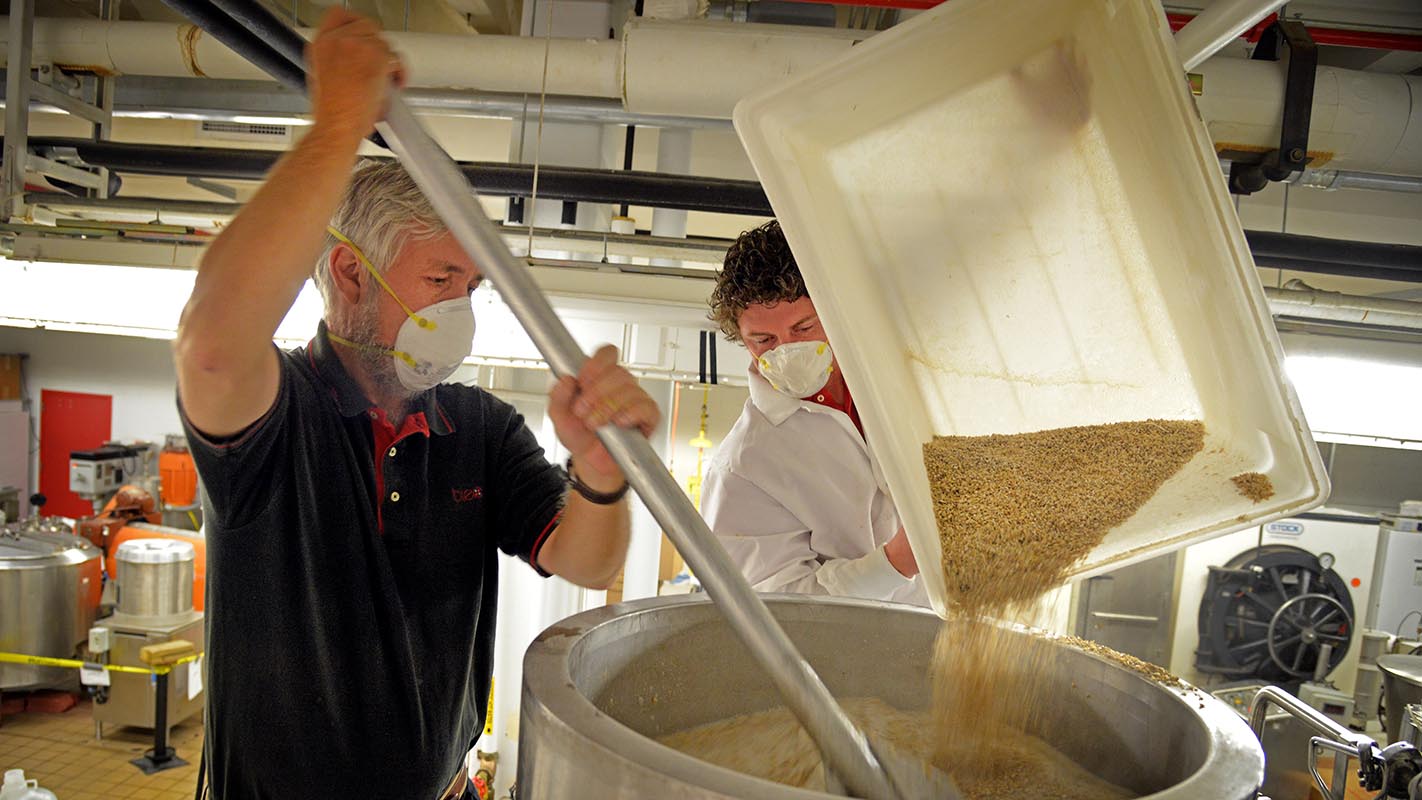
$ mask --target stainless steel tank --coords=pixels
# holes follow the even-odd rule
[[[637,797],[803,799],[831,797],[821,793],[780,785],[714,766],[657,743],[650,738],[719,719],[782,705],[773,687],[705,596],[682,596],[635,601],[586,612],[556,623],[533,641],[524,658],[517,785],[524,799]],[[1091,772],[1155,800],[1253,800],[1263,777],[1263,753],[1246,723],[1226,705],[1199,691],[1168,688],[1107,659],[1058,643],[1039,640],[1044,647],[1061,648],[1048,678],[1052,700],[1036,733]],[[766,595],[771,611],[836,697],[878,697],[902,709],[926,709],[930,696],[930,655],[941,620],[929,612],[898,605],[835,598]]]
[[[86,637],[97,613],[102,577],[101,552],[86,540],[68,533],[0,531],[0,651],[69,659]],[[69,685],[78,673],[66,669],[2,663],[0,667],[0,690],[29,689]]]
[[[1407,705],[1422,703],[1422,655],[1405,655],[1391,654],[1378,657],[1377,664],[1382,676],[1386,713],[1386,733],[1390,743],[1399,739]]]
[[[195,549],[190,543],[169,539],[131,539],[118,546],[116,553],[117,612],[137,617],[165,618],[192,611]]]

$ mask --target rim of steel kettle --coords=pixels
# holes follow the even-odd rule
[[[522,702],[532,701],[543,708],[547,717],[611,756],[621,758],[637,753],[636,765],[676,781],[739,797],[807,800],[831,797],[836,795],[784,785],[710,764],[646,737],[598,709],[577,686],[569,669],[575,651],[588,636],[602,626],[615,623],[636,625],[636,617],[650,617],[683,606],[710,605],[710,599],[702,594],[642,599],[589,610],[558,621],[536,637],[524,655]],[[1246,721],[1225,703],[1183,681],[1181,688],[1166,687],[1101,656],[1060,640],[1057,644],[1128,674],[1179,704],[1210,738],[1204,761],[1188,778],[1164,790],[1145,796],[1140,800],[1189,800],[1251,796],[1264,781],[1264,754]],[[921,615],[939,620],[931,611],[898,604],[848,598],[766,594],[763,599],[772,607],[788,604],[834,605]]]
[[[23,549],[28,542],[31,546],[40,543],[51,549],[12,553],[0,552],[0,567],[23,568],[55,566],[78,564],[100,556],[99,550],[86,540],[76,535],[29,532],[21,532],[11,543],[0,539],[0,543]]]

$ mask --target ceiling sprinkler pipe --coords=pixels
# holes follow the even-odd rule
[[[1298,288],[1281,288],[1265,287],[1265,293],[1272,313],[1277,316],[1350,323],[1414,330],[1422,330],[1422,303],[1400,300],[1350,295],[1307,288]],[[1302,285],[1292,281],[1292,285]]]
[[[1360,189],[1409,193],[1422,193],[1422,178],[1411,176],[1403,176],[1340,170],[1319,169],[1302,171],[1291,182],[1299,186],[1326,190],[1349,189]]]

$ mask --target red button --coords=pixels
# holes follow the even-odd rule
[[[1359,587],[1361,584],[1361,580],[1356,577],[1350,580],[1351,586],[1355,588]]]

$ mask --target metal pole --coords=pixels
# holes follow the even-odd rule
[[[1292,182],[1301,186],[1326,190],[1347,189],[1361,189],[1410,193],[1422,193],[1422,178],[1415,176],[1404,176],[1325,169],[1306,169],[1298,174]]]
[[[168,690],[169,678],[169,673],[163,672],[155,675],[156,690],[155,711],[154,747],[151,758],[155,766],[163,763],[169,760],[173,754],[167,743]]]
[[[1185,70],[1193,69],[1230,43],[1253,25],[1283,5],[1286,0],[1214,0],[1214,2],[1177,32],[1174,37],[1179,55]]]
[[[25,173],[28,151],[29,90],[33,39],[34,0],[11,0],[8,27],[5,130],[3,157],[0,175],[0,222],[24,216],[25,208],[23,197],[25,186]]]
[[[638,432],[605,425],[596,433],[660,525],[665,530],[739,636],[769,674],[785,700],[820,747],[828,764],[857,796],[872,798],[901,798],[862,733],[857,730],[745,580],[648,443]],[[576,375],[586,357],[524,268],[508,250],[454,163],[427,135],[399,97],[392,98],[386,120],[376,127],[457,239],[492,282],[557,376]]]
[[[110,139],[112,135],[112,115],[114,100],[116,79],[111,75],[96,77],[95,105],[108,115],[108,120],[94,124],[93,138],[100,141]],[[100,18],[115,22],[120,16],[120,0],[100,0]],[[100,196],[104,197],[107,193],[106,188],[100,190]],[[105,188],[108,180],[104,180]],[[104,177],[108,178],[105,171]]]
[[[1276,705],[1304,723],[1318,736],[1342,743],[1355,745],[1365,742],[1373,742],[1370,738],[1350,730],[1277,687],[1269,686],[1263,688],[1255,695],[1250,717],[1251,728],[1257,737],[1262,739],[1263,731],[1268,709],[1271,704]]]

